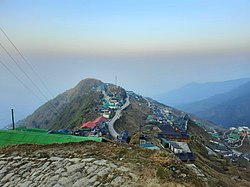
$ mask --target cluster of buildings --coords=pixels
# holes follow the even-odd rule
[[[104,96],[100,99],[102,104],[98,110],[99,117],[91,121],[84,122],[77,130],[63,129],[61,129],[57,131],[52,131],[49,133],[65,134],[69,134],[79,136],[94,136],[98,137],[102,136],[106,136],[107,138],[111,138],[108,127],[108,124],[113,117],[114,117],[116,110],[120,109],[126,101],[126,92],[121,91],[117,86],[106,84],[101,85],[103,86],[93,87],[92,90],[102,92]],[[125,137],[124,132],[122,137],[121,142],[124,141]]]
[[[109,135],[108,130],[108,124],[107,126],[108,119],[102,116],[100,116],[98,117],[92,121],[88,121],[88,122],[82,124],[79,128],[74,130],[70,129],[66,129],[54,130],[50,130],[49,133],[58,134],[65,134],[79,136],[92,136],[99,137],[107,135]]]
[[[101,113],[101,115],[108,119],[112,118],[113,116],[114,111],[115,111],[121,107],[126,101],[125,99],[126,97],[127,96],[120,93],[117,93],[109,91],[107,91],[103,90],[102,92],[104,96],[101,100],[102,102],[102,106],[99,110]]]
[[[159,128],[161,132],[158,133],[158,138],[160,138],[162,146],[171,150],[180,160],[185,161],[193,161],[196,159],[195,158],[188,145],[189,141],[190,143],[190,138],[189,136],[184,129],[180,129],[173,126],[167,123],[160,125]]]
[[[224,157],[229,159],[238,166],[241,167],[250,168],[250,153],[246,153],[244,154],[241,152],[235,150],[225,145],[222,141],[218,141],[210,140],[206,147],[208,151],[208,154],[211,155],[216,156],[221,155]]]
[[[234,128],[236,127],[231,127],[224,135],[222,138],[225,143],[232,148],[237,147],[238,147],[243,144],[242,143],[245,137],[246,137],[250,136],[250,129],[247,127],[240,127]]]
[[[126,95],[121,92],[119,94],[117,87],[113,85],[108,85],[108,84],[104,86],[103,86],[100,91],[102,91],[103,94],[103,98],[101,98],[102,105],[99,109],[100,116],[93,120],[94,121],[89,121],[85,123],[80,126],[80,135],[83,136],[105,136],[109,137],[108,123],[110,119],[114,117],[115,111],[122,107],[125,102]],[[110,88],[110,86],[112,88],[112,92]]]
[[[83,136],[102,136],[107,134],[107,118],[106,118],[102,116],[98,117],[92,121],[89,121],[85,123],[80,126],[80,131],[79,129],[80,134],[78,135]]]
[[[246,153],[244,154],[234,149],[241,147],[245,138],[250,138],[250,131],[249,127],[244,127],[246,126],[240,127],[232,127],[223,133],[219,133],[214,129],[210,127],[205,127],[201,122],[197,122],[196,124],[203,128],[206,131],[214,138],[214,140],[210,140],[206,147],[209,155],[212,155],[216,156],[220,155],[225,157],[229,159],[234,163],[239,166],[242,167],[250,168],[250,153]]]
[[[184,114],[181,118],[173,114],[165,108],[162,108],[155,105],[151,105],[151,107],[152,115],[148,115],[146,120],[146,124],[150,124],[154,125],[154,129],[157,129],[158,133],[155,134],[155,138],[159,140],[160,143],[157,147],[156,143],[152,145],[152,138],[150,138],[146,136],[141,136],[140,139],[140,146],[150,149],[159,149],[159,147],[162,147],[168,149],[174,153],[179,159],[185,162],[190,161],[194,161],[195,157],[189,147],[188,144],[190,142],[190,138],[188,134],[187,133],[187,126],[189,118],[188,115]]]

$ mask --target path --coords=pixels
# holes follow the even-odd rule
[[[147,102],[148,103],[148,107],[151,107],[151,104],[149,100],[145,97],[144,98]]]
[[[113,138],[117,139],[118,134],[119,135],[114,128],[114,124],[116,121],[117,120],[122,116],[122,111],[130,105],[129,97],[128,93],[127,95],[126,101],[125,103],[121,108],[116,111],[115,115],[108,123],[108,128],[110,133]],[[104,97],[106,97],[106,93],[104,93]]]

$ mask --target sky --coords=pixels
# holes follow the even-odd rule
[[[21,0],[0,0],[0,26],[8,35],[49,89],[51,93],[49,93],[10,44],[0,31],[0,42],[42,91],[46,97],[42,96],[36,88],[18,68],[14,63],[0,46],[0,60],[11,69],[14,74],[26,84],[40,99],[36,98],[30,91],[17,81],[15,77],[0,64],[0,125],[10,122],[10,109],[14,107],[17,120],[22,118],[31,113],[40,105],[60,93],[75,86],[80,80],[89,77],[100,79],[105,82],[114,82],[117,75],[119,85],[127,89],[146,96],[154,96],[175,89],[191,82],[200,82],[221,81],[246,77],[250,77],[250,1],[246,0],[202,0],[175,1],[165,0],[78,0],[71,1],[64,0]]]

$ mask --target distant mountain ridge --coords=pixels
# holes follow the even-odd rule
[[[233,89],[238,87],[243,84],[249,81],[250,81],[250,78],[244,78],[240,79],[232,80],[222,82],[218,82],[198,83],[191,83],[178,89],[159,95],[153,98],[165,104],[176,107],[177,106],[195,102],[201,100],[205,99],[218,94],[222,94],[227,92]]]
[[[234,126],[239,126],[241,125],[250,126],[250,81],[228,92],[221,94],[216,95],[200,101],[191,103],[189,104],[183,105],[176,107],[187,112],[193,113],[201,117],[212,121],[225,127]]]

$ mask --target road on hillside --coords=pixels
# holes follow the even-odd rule
[[[115,131],[114,126],[114,124],[116,121],[117,120],[122,116],[122,111],[130,105],[129,97],[128,93],[127,96],[125,104],[121,107],[121,108],[116,111],[115,116],[111,119],[112,120],[108,122],[108,128],[110,133],[113,138],[117,139],[117,138],[119,134]]]
[[[149,109],[151,106],[151,104],[149,100],[145,97],[143,98],[147,101]]]

